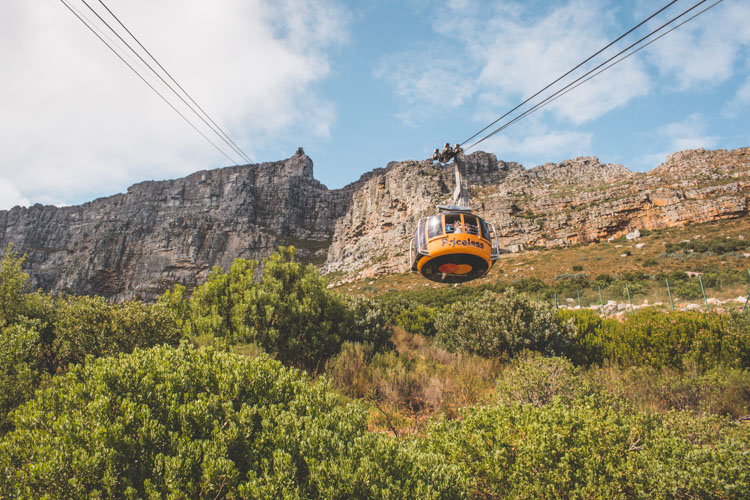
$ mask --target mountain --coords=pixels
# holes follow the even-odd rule
[[[334,279],[371,276],[407,270],[408,244],[417,221],[451,198],[453,187],[453,169],[426,161],[390,162],[387,167],[364,174],[359,180],[340,189],[330,190],[313,178],[313,161],[301,149],[292,157],[282,161],[204,171],[176,180],[143,182],[130,187],[127,192],[73,207],[34,206],[0,211],[0,245],[4,250],[10,242],[16,251],[27,254],[26,266],[34,286],[48,290],[101,295],[119,300],[136,297],[151,299],[178,282],[191,287],[204,281],[213,266],[228,267],[236,257],[262,259],[281,245],[298,246],[300,258],[316,264]],[[615,237],[635,228],[650,229],[747,216],[750,191],[750,147],[733,150],[692,150],[673,154],[661,165],[648,173],[635,173],[620,165],[606,164],[591,156],[525,169],[521,165],[497,160],[493,154],[478,152],[465,156],[465,173],[471,191],[473,208],[496,226],[502,247],[517,249],[532,246],[563,246]]]

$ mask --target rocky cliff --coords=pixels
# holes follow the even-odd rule
[[[301,151],[284,161],[199,172],[179,180],[144,182],[128,188],[128,192],[74,207],[35,206],[0,212],[0,247],[13,243],[16,250],[28,254],[27,267],[35,286],[48,290],[99,294],[118,299],[134,297],[152,298],[177,282],[192,287],[205,279],[212,266],[228,267],[236,257],[261,259],[280,245],[296,245],[304,259],[318,264],[335,279],[369,276],[407,270],[408,243],[417,221],[451,198],[453,187],[452,169],[423,161],[391,162],[386,168],[374,170],[343,189],[329,190],[313,178],[313,161]],[[465,156],[466,173],[474,209],[496,226],[502,247],[518,249],[531,246],[561,246],[618,236],[632,228],[651,229],[748,215],[750,188],[750,147],[731,151],[687,151],[671,155],[665,163],[648,173],[633,173],[621,165],[603,164],[596,158],[578,158],[557,164],[547,164],[528,170],[517,164],[498,161],[494,155],[478,152]]]
[[[177,282],[192,287],[204,281],[213,266],[228,268],[237,257],[259,259],[267,256],[280,245],[300,246],[303,257],[323,263],[336,220],[345,214],[351,197],[346,190],[331,191],[314,179],[312,160],[300,150],[297,155],[285,161],[199,172],[178,180],[143,182],[130,187],[127,192],[81,205],[61,208],[37,205],[0,212],[0,244],[4,250],[10,242],[16,251],[27,254],[27,267],[33,286],[53,291],[94,294],[121,299],[135,297],[152,298]]]
[[[517,164],[497,161],[492,154],[476,153],[467,156],[467,177],[472,196],[472,207],[496,226],[501,247],[516,250],[533,246],[555,247],[600,240],[621,235],[635,228],[656,229],[693,222],[704,222],[747,215],[750,192],[750,147],[732,151],[687,151],[671,155],[664,164],[647,173],[634,173],[621,165],[603,164],[595,157],[582,157],[556,164],[547,164],[527,170]],[[353,200],[347,212],[337,224],[324,270],[365,277],[407,270],[408,243],[417,220],[433,212],[436,204],[449,201],[453,184],[450,168],[436,168],[428,162],[391,164],[386,170],[377,172],[353,192]]]

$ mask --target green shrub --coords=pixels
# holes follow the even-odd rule
[[[413,309],[404,309],[396,318],[396,324],[402,327],[408,332],[429,337],[434,337],[436,333],[435,322],[438,313],[438,309],[420,305]]]
[[[742,346],[736,347],[729,336],[726,323],[720,315],[694,312],[679,312],[665,313],[649,309],[643,309],[629,316],[622,325],[620,336],[608,343],[606,357],[627,365],[648,365],[656,368],[669,367],[683,370],[687,363],[694,363],[701,371],[725,362],[732,362],[747,355],[741,352]]]
[[[312,370],[320,369],[326,360],[338,353],[344,341],[371,342],[375,349],[388,348],[391,332],[386,312],[374,301],[362,298],[350,299],[327,289],[325,281],[314,266],[301,264],[294,259],[295,249],[282,247],[265,261],[261,282],[253,281],[257,263],[237,258],[226,275],[219,267],[214,269],[205,284],[197,288],[189,303],[187,324],[192,335],[217,337],[223,345],[255,344],[284,363]],[[173,296],[166,296],[162,299],[174,309],[185,308]]]
[[[108,305],[103,297],[78,297],[68,296],[58,300],[56,304],[52,345],[56,368],[64,368],[71,363],[81,363],[89,356],[97,357],[114,355],[124,352],[130,352],[137,347],[145,348],[164,343],[176,345],[182,336],[176,317],[170,308],[162,303],[149,305],[134,301],[118,305]]]
[[[511,286],[517,291],[532,294],[542,293],[546,295],[552,291],[552,288],[546,284],[540,279],[536,277],[527,277],[525,278],[521,278],[513,281]]]
[[[414,444],[366,432],[366,412],[359,404],[345,404],[325,380],[311,383],[302,374],[264,356],[251,358],[205,349],[196,350],[185,344],[178,348],[160,347],[114,358],[104,358],[73,367],[67,375],[55,378],[51,387],[14,413],[16,429],[0,440],[0,497],[90,498],[281,498],[354,498],[463,496],[467,481],[434,453],[417,449]]]
[[[42,355],[43,351],[38,328],[39,322],[30,320],[24,323],[18,323],[0,330],[0,436],[8,431],[11,427],[7,416],[9,412],[30,398],[39,386],[44,374],[42,367]]]
[[[475,301],[458,303],[439,313],[435,323],[437,331],[436,342],[449,351],[471,353],[487,357],[503,357],[515,354],[525,349],[551,354],[566,354],[569,343],[569,332],[558,323],[554,308],[544,303],[538,303],[528,295],[510,289],[503,295],[487,292]]]
[[[26,314],[26,305],[25,296],[28,289],[29,276],[22,270],[22,266],[25,256],[19,256],[13,250],[13,246],[9,245],[6,249],[0,264],[0,329],[1,329],[17,321],[19,317]]]
[[[570,324],[575,333],[571,339],[571,344],[568,355],[572,362],[577,365],[603,364],[609,351],[610,343],[618,341],[621,327],[621,323],[614,319],[605,319],[593,311],[585,309],[581,310],[558,310],[558,316],[561,326]]]
[[[461,465],[466,476],[476,478],[472,496],[483,498],[740,498],[750,496],[750,446],[750,426],[736,426],[727,420],[715,417],[698,418],[687,412],[660,415],[634,414],[585,396],[574,404],[565,404],[559,399],[539,407],[517,403],[469,410],[461,421],[439,422],[429,428],[424,445],[427,450],[446,456],[448,462]]]
[[[742,252],[750,248],[750,241],[746,240],[732,239],[699,239],[694,241],[675,243],[667,243],[665,246],[668,253],[684,252],[686,253],[691,252],[716,255],[722,255],[735,252]]]
[[[505,404],[519,403],[532,405],[538,407],[552,403],[556,398],[567,404],[584,396],[589,390],[580,375],[580,371],[567,358],[557,357],[545,358],[538,354],[530,353],[526,356],[520,356],[515,359],[510,367],[503,371],[497,382],[497,398]]]
[[[703,295],[698,279],[694,279],[690,281],[677,282],[679,283],[673,287],[673,293],[675,297],[690,300],[702,299]]]
[[[588,288],[590,284],[587,273],[577,273],[575,274],[562,274],[555,277],[555,282],[551,287],[559,294],[569,296],[575,296],[578,290]]]

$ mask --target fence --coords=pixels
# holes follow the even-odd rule
[[[609,301],[605,302],[605,294],[601,286],[597,286],[599,305],[589,302],[587,307],[582,300],[582,288],[576,289],[576,298],[559,296],[557,292],[554,292],[554,304],[556,308],[565,307],[560,304],[561,297],[566,303],[576,303],[578,309],[589,308],[598,309],[604,314],[607,307],[613,304]],[[631,313],[634,312],[636,307],[643,307],[641,306],[634,306],[629,284],[625,282],[625,295],[627,299],[627,304],[622,309],[619,302],[615,301],[616,307],[618,311],[623,309],[627,312],[628,306]],[[702,277],[700,273],[695,273],[698,279],[705,309],[706,312],[710,312],[711,308]],[[669,307],[673,312],[675,309],[675,299],[680,297],[675,297],[668,278],[666,278],[664,283],[669,301]],[[742,309],[743,313],[750,310],[747,305],[750,301],[750,290],[748,290]],[[537,294],[537,301],[542,300],[539,294]],[[749,277],[750,275],[750,269],[747,269]]]

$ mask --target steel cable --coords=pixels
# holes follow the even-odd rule
[[[216,144],[212,141],[202,132],[182,113],[137,71],[131,64],[127,62],[119,52],[111,45],[91,26],[87,22],[78,12],[78,11],[65,0],[60,0],[71,12],[77,18],[129,68],[153,91],[197,132],[218,151],[229,160],[235,167],[237,164],[233,159]]]
[[[590,75],[650,37],[678,19],[709,0],[702,0],[691,7],[641,38],[637,41],[582,75],[532,107],[482,138],[463,149],[467,150],[472,148],[528,115],[555,99],[565,92],[571,90],[573,86]],[[719,0],[718,2],[685,21],[686,22],[693,19],[717,4],[724,0]],[[605,70],[614,65],[614,64],[605,69]],[[680,26],[676,26],[675,29]]]

